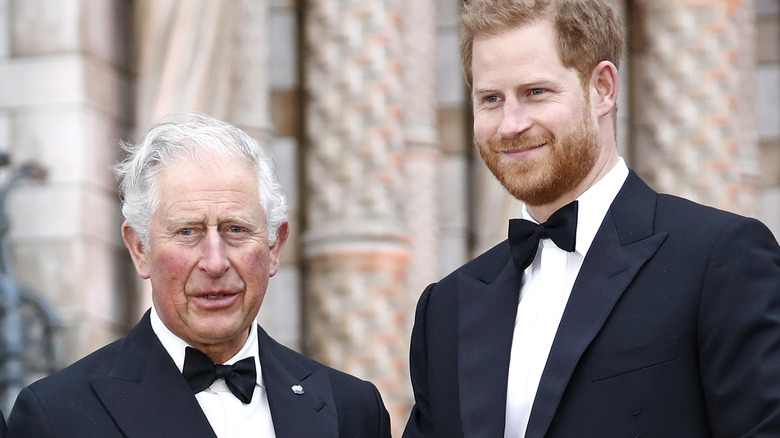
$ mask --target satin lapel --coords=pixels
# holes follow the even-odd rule
[[[478,278],[463,273],[458,283],[459,315],[459,338],[458,365],[462,422],[464,435],[470,437],[492,437],[503,436],[505,421],[505,406],[510,352],[521,281],[521,277],[511,260],[511,255],[506,244],[506,250],[492,260],[493,268],[504,266],[494,278]]]
[[[313,436],[324,438],[338,438],[338,424],[337,413],[329,378],[324,368],[315,370],[308,369],[288,350],[269,337],[261,327],[258,331],[259,351],[262,371],[275,431],[276,438],[299,438]],[[293,386],[300,386],[301,394],[293,390]]]
[[[192,392],[174,363],[152,331],[148,311],[143,319],[124,339],[110,375],[95,376],[91,379],[91,383],[98,397],[125,435],[129,438],[147,438],[151,436],[185,436],[189,438],[217,438]]]
[[[608,213],[583,263],[565,310],[545,367],[532,410],[526,434],[530,438],[543,437],[548,429],[571,376],[585,350],[599,332],[618,300],[641,268],[656,252],[666,238],[666,234],[652,235],[656,195],[632,172]]]

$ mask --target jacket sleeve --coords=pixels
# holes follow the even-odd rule
[[[6,424],[4,415],[2,411],[0,409],[0,438],[6,438],[7,430],[7,426]]]
[[[706,400],[711,430],[714,437],[761,436],[780,436],[780,248],[772,234],[764,225],[753,219],[738,218],[731,222],[718,237],[709,255],[702,292],[698,325],[701,378]]]
[[[47,438],[55,436],[53,432],[47,416],[37,398],[31,389],[28,387],[22,390],[18,396],[10,414],[8,420],[8,427],[7,438]]]
[[[372,389],[373,389],[376,400],[376,405],[378,414],[377,429],[377,438],[391,438],[391,424],[389,414],[384,404],[381,396],[379,392],[376,387],[372,385]]]
[[[335,370],[331,370],[331,377],[334,390],[333,396],[337,407],[338,423],[338,437],[343,438],[391,438],[391,424],[389,414],[384,404],[381,394],[373,383],[359,379],[355,377]],[[311,436],[321,436],[314,429]]]
[[[410,373],[415,401],[402,438],[435,437],[432,423],[429,398],[426,328],[426,316],[430,295],[434,285],[430,285],[426,288],[418,302],[411,338],[410,353]]]

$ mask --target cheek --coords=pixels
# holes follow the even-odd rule
[[[269,277],[270,257],[267,252],[254,252],[243,254],[233,259],[233,266],[242,278],[245,283],[250,284],[263,284],[267,283]]]
[[[475,115],[473,126],[474,133],[477,140],[484,141],[489,138],[497,131],[498,125],[494,122],[490,116],[485,114]]]
[[[563,110],[556,112],[546,119],[550,121],[549,125],[551,129],[556,132],[562,132],[567,131],[581,124],[583,115],[582,111],[578,111],[577,108],[572,108],[569,111]]]
[[[161,252],[152,262],[152,278],[156,277],[161,280],[168,282],[173,281],[185,281],[188,276],[186,273],[191,270],[194,263],[194,259],[182,253],[170,252],[171,253]]]

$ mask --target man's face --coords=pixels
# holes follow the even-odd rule
[[[554,28],[548,21],[541,21],[496,36],[476,38],[473,47],[473,97],[475,142],[483,159],[491,170],[512,195],[531,205],[544,205],[571,194],[593,168],[601,150],[596,123],[591,111],[588,97],[575,70],[563,66],[556,50]]]
[[[265,215],[258,196],[258,187],[254,170],[239,159],[210,160],[208,170],[189,162],[176,163],[163,170],[159,177],[160,204],[152,219],[149,249],[143,249],[134,232],[128,226],[124,226],[125,238],[140,276],[151,280],[153,302],[163,322],[175,334],[193,346],[205,352],[235,352],[243,345],[263,300],[269,279],[278,269],[283,245],[287,236],[287,223],[282,227],[275,245],[270,247]]]

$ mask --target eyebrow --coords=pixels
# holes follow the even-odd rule
[[[559,82],[554,79],[548,78],[542,78],[540,77],[513,84],[511,88],[512,90],[521,89],[545,88],[554,89],[559,89],[560,87]],[[487,86],[483,87],[472,87],[472,94],[476,95],[488,93],[499,93],[499,87],[491,86]]]
[[[485,87],[483,88],[472,88],[472,95],[476,95],[488,93],[488,94],[497,92],[496,88],[490,87]]]
[[[192,225],[199,225],[207,222],[204,217],[194,217],[192,218],[181,217],[179,218],[166,217],[165,222],[166,226],[171,227],[182,227]],[[247,218],[236,216],[227,216],[220,219],[217,225],[229,224],[233,223],[238,224],[252,228],[255,228],[259,226],[259,221],[253,218]]]

